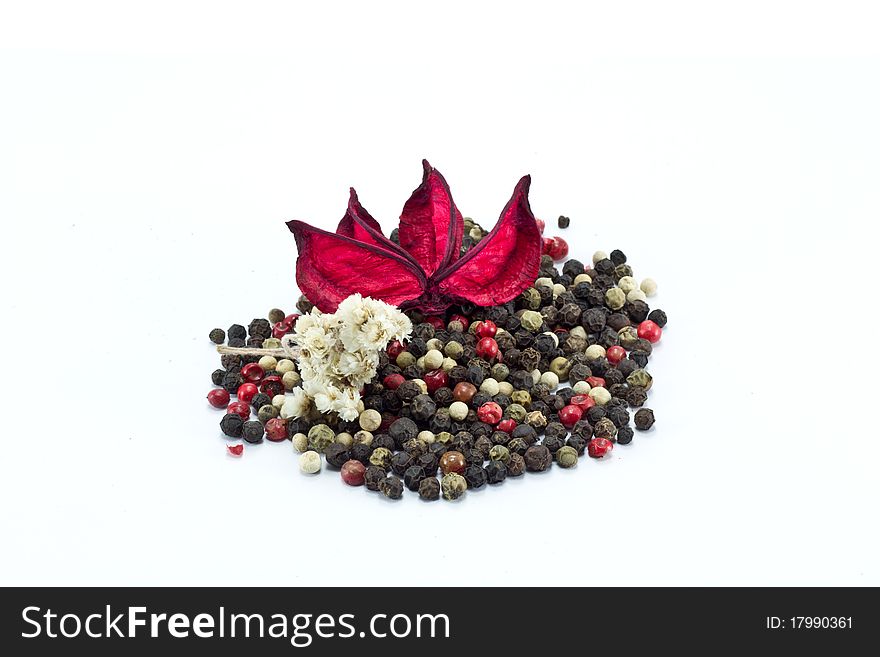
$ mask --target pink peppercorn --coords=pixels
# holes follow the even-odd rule
[[[386,389],[391,390],[396,390],[401,384],[405,382],[405,378],[403,375],[395,373],[384,377],[383,381],[383,385]]]
[[[478,357],[488,360],[490,360],[498,356],[499,349],[496,340],[490,337],[484,337],[476,344],[476,352]]]
[[[503,412],[500,406],[494,402],[487,402],[480,406],[477,413],[479,420],[487,424],[494,425],[501,421]]]
[[[280,442],[287,439],[287,423],[285,419],[279,418],[270,418],[265,425],[266,437],[269,441],[276,442]]]
[[[498,430],[507,433],[511,433],[517,426],[516,421],[510,418],[503,420],[499,422],[496,428]]]
[[[590,386],[592,388],[601,387],[605,387],[606,383],[604,378],[600,377],[592,376],[586,379],[586,381]]]
[[[216,408],[225,408],[229,402],[230,396],[227,390],[221,388],[212,390],[207,394],[207,399],[210,405]]]
[[[492,320],[483,320],[476,323],[474,333],[480,338],[494,338],[497,332],[497,325]]]
[[[386,353],[391,361],[395,361],[397,358],[405,349],[404,345],[398,340],[394,340],[389,343],[386,349]]]
[[[257,363],[247,363],[241,370],[241,377],[247,382],[253,383],[255,384],[260,382],[263,378],[265,374],[265,370]]]
[[[258,392],[257,386],[253,383],[244,383],[238,387],[236,395],[239,401],[248,404],[251,402]]]
[[[344,463],[341,469],[341,476],[343,481],[350,486],[360,486],[364,484],[364,476],[366,468],[364,464],[359,461],[352,459]]]
[[[606,353],[606,357],[610,363],[617,364],[623,360],[626,356],[626,350],[622,347],[618,345],[613,345],[607,349]]]
[[[591,439],[587,446],[588,455],[593,458],[601,458],[608,454],[613,448],[613,443],[606,438],[598,437]]]
[[[250,416],[250,408],[249,404],[243,401],[237,401],[229,404],[226,410],[229,413],[236,413],[244,420],[248,420]]]
[[[567,429],[573,427],[576,422],[580,420],[583,414],[583,409],[579,406],[572,404],[568,404],[559,411],[559,420]]]
[[[448,381],[448,374],[441,368],[431,371],[424,375],[424,379],[429,393],[433,393],[440,388],[447,385]]]
[[[645,339],[652,343],[656,343],[660,340],[662,333],[660,326],[651,320],[645,320],[639,324],[637,332],[639,338]]]
[[[240,457],[243,453],[244,446],[241,444],[236,445],[227,445],[226,447],[229,454],[236,457]]]
[[[570,399],[570,404],[574,405],[580,408],[584,413],[590,408],[595,405],[595,401],[588,395],[575,395]]]

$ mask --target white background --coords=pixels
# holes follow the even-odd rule
[[[876,255],[880,168],[878,17],[865,2],[629,3],[598,7],[582,3],[154,3],[0,3],[0,194],[4,419],[0,457],[0,584],[332,584],[879,585]],[[528,476],[450,502],[422,503],[410,494],[398,503],[341,484],[336,473],[302,476],[289,443],[247,447],[242,460],[227,457],[217,426],[221,414],[204,401],[217,360],[206,333],[295,303],[294,244],[282,221],[298,217],[331,228],[343,213],[350,184],[388,232],[420,176],[423,156],[445,173],[461,211],[490,226],[523,173],[533,174],[532,208],[552,226],[562,212],[572,218],[572,255],[586,260],[595,249],[623,248],[640,276],[654,276],[671,322],[651,363],[656,428],[601,463],[585,459],[575,470]]]

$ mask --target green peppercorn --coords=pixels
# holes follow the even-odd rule
[[[531,310],[538,310],[541,306],[541,296],[537,289],[533,287],[529,287],[520,294],[519,300],[524,308]]]
[[[215,328],[209,332],[209,338],[213,343],[217,344],[221,344],[225,341],[226,335],[225,331],[219,328]]]
[[[605,302],[608,307],[613,310],[619,310],[626,304],[626,293],[621,289],[617,287],[612,287],[605,292]]]
[[[567,379],[572,365],[571,361],[561,355],[552,360],[549,365],[549,370],[555,374],[561,380]]]
[[[527,414],[526,420],[527,424],[537,430],[541,429],[547,425],[547,420],[544,414],[540,411],[532,411]]]
[[[511,454],[507,447],[501,444],[497,444],[492,446],[488,454],[490,460],[497,461],[507,464],[510,462]]]
[[[594,424],[593,428],[594,436],[600,438],[604,438],[613,440],[617,433],[617,429],[612,420],[607,417],[604,417]]]
[[[277,349],[281,348],[281,341],[277,338],[272,337],[264,339],[263,344],[263,348],[268,349]]]
[[[456,473],[450,472],[442,477],[441,482],[441,488],[444,499],[452,501],[461,497],[467,489],[467,482],[464,477]]]
[[[258,418],[261,423],[265,424],[269,420],[275,418],[279,416],[279,410],[274,405],[270,404],[265,405],[261,406],[258,412]]]
[[[334,441],[335,434],[331,428],[325,424],[318,424],[310,428],[308,435],[308,445],[310,449],[319,453],[323,453],[326,448]]]
[[[618,341],[620,345],[629,350],[633,349],[639,338],[638,337],[637,330],[631,326],[622,327],[618,332]]]
[[[463,351],[463,346],[459,342],[455,341],[450,341],[445,345],[444,350],[445,355],[456,360],[462,357]]]
[[[447,431],[442,431],[437,433],[436,434],[436,442],[444,446],[449,446],[453,443],[454,439],[454,435]]]
[[[271,308],[267,315],[268,320],[272,324],[276,324],[284,320],[286,316],[283,310],[276,308]]]
[[[578,463],[578,453],[575,448],[566,445],[561,447],[556,451],[555,458],[559,466],[563,468],[572,468]]]
[[[628,375],[626,381],[631,386],[636,386],[645,391],[650,390],[652,383],[652,377],[645,369],[637,369]]]
[[[520,318],[520,321],[523,328],[528,331],[534,333],[540,330],[544,322],[544,318],[540,313],[533,310],[525,310]]]
[[[497,363],[492,366],[491,371],[491,377],[500,383],[501,382],[505,381],[509,373],[509,368],[505,364],[501,363]]]
[[[389,449],[382,447],[378,447],[373,450],[369,458],[370,464],[381,468],[387,471],[390,467],[393,454]]]

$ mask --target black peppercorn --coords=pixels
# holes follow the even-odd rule
[[[628,426],[624,426],[619,429],[617,435],[617,443],[624,445],[631,443],[634,435],[634,432],[632,428]]]
[[[546,436],[546,434],[542,444],[553,454],[565,444],[563,437],[555,436]]]
[[[228,346],[231,347],[238,348],[245,347],[246,345],[245,339],[235,338],[230,338],[228,342]]]
[[[423,454],[416,459],[415,463],[423,468],[427,476],[432,476],[436,474],[438,467],[438,458],[434,453],[428,452]]]
[[[439,481],[435,476],[425,478],[420,481],[418,490],[419,496],[422,500],[431,501],[438,500],[440,496],[440,491],[441,487]]]
[[[422,394],[422,389],[417,382],[409,380],[404,382],[397,388],[396,392],[403,402],[410,402],[417,396]]]
[[[391,458],[391,468],[394,473],[398,475],[403,475],[409,467],[413,465],[414,460],[412,456],[405,452],[398,452]]]
[[[251,402],[252,407],[258,410],[263,406],[267,405],[271,405],[272,400],[269,396],[263,393],[257,393],[253,398]]]
[[[629,316],[633,323],[637,324],[640,323],[646,319],[649,311],[649,308],[646,302],[637,299],[637,300],[627,303],[624,308],[624,312]]]
[[[211,379],[213,384],[217,386],[222,386],[225,377],[227,373],[225,369],[217,369],[212,372]]]
[[[655,309],[648,314],[648,319],[656,323],[660,328],[664,328],[666,326],[668,319],[666,314],[663,310],[659,309]]]
[[[626,255],[621,251],[618,248],[610,252],[609,258],[614,265],[620,265],[626,263],[627,259]]]
[[[576,422],[571,431],[572,436],[577,436],[588,440],[592,436],[593,430],[592,425],[587,418],[583,418]]]
[[[232,324],[227,331],[227,335],[230,340],[233,339],[244,340],[247,336],[247,332],[244,326],[237,324]]]
[[[649,358],[649,356],[646,352],[642,351],[632,351],[628,358],[632,360],[637,366],[637,368],[643,368],[647,366]]]
[[[336,468],[341,468],[344,463],[351,459],[350,450],[344,445],[342,443],[334,442],[327,447],[324,452],[328,465],[332,466]]]
[[[233,438],[240,438],[242,435],[244,422],[238,414],[234,413],[227,413],[222,419],[220,423],[221,431],[227,436]],[[262,425],[259,426],[262,432]]]
[[[527,450],[530,446],[521,438],[512,438],[507,444],[508,450],[512,453],[517,453],[523,456]]]
[[[525,472],[526,468],[525,460],[521,454],[515,452],[511,452],[509,461],[506,463],[508,475],[512,477],[520,476]]]
[[[631,326],[631,321],[625,314],[619,312],[613,313],[607,316],[606,321],[607,326],[616,332],[626,327]]]
[[[235,394],[242,383],[242,380],[239,371],[233,370],[234,371],[227,372],[223,381],[223,387],[231,394]]]
[[[635,413],[634,422],[636,429],[642,431],[646,431],[652,427],[655,421],[654,414],[652,410],[648,408],[641,408]]]
[[[364,482],[367,489],[373,491],[378,491],[379,489],[380,482],[386,478],[386,471],[378,466],[371,465],[366,468],[364,475]]]
[[[417,437],[419,430],[418,426],[411,418],[401,417],[393,422],[388,429],[388,434],[393,440],[395,444],[400,448],[408,441]]]
[[[508,474],[508,469],[504,462],[494,460],[489,462],[485,468],[486,480],[488,484],[498,484],[503,482],[506,478]]]
[[[372,451],[372,447],[362,443],[355,443],[349,450],[351,459],[359,461],[365,465],[370,465],[369,458]]]
[[[405,471],[403,475],[404,484],[406,488],[412,491],[418,491],[421,481],[426,478],[426,474],[423,468],[418,465],[410,465]]]
[[[379,491],[389,499],[399,499],[402,497],[404,485],[399,477],[392,475],[381,480],[378,485]]]
[[[467,481],[468,489],[478,489],[487,483],[487,474],[481,464],[482,460],[480,463],[473,463],[467,467],[463,475]]]
[[[534,472],[539,472],[547,470],[552,463],[552,455],[549,449],[542,445],[535,445],[528,448],[523,455],[524,460],[527,470]]]
[[[573,435],[566,440],[566,445],[571,447],[575,449],[579,455],[583,455],[588,442],[587,438],[577,435]]]
[[[584,414],[587,420],[590,424],[594,424],[601,419],[605,417],[606,413],[605,409],[600,406],[594,406],[589,408],[585,414]]]
[[[520,424],[512,430],[511,437],[523,440],[526,444],[531,445],[537,442],[538,437],[535,429],[527,424]]]
[[[221,365],[225,370],[230,371],[236,368],[240,368],[242,365],[242,360],[241,356],[234,354],[223,354],[220,359]]]
[[[246,442],[254,444],[262,442],[264,435],[264,428],[262,423],[258,421],[245,421],[242,426],[241,435]]]
[[[560,215],[558,218],[558,227],[561,229],[565,229],[569,227],[570,221],[569,217],[564,216]],[[583,266],[581,265],[582,269],[580,270],[583,271]]]
[[[216,328],[211,330],[209,334],[209,338],[213,343],[218,344],[222,344],[225,340],[226,334],[221,328]]]
[[[630,418],[629,414],[625,407],[621,406],[615,406],[606,410],[606,416],[618,429],[629,424]]]

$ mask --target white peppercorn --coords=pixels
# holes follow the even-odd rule
[[[631,291],[638,288],[636,280],[631,276],[623,276],[618,280],[617,285],[627,294]]]
[[[539,312],[531,310],[526,310],[520,318],[521,325],[526,331],[534,332],[540,329],[544,321],[543,317]]]
[[[464,420],[467,416],[469,409],[466,403],[459,401],[454,401],[449,407],[449,415],[453,420],[460,421]]]
[[[308,438],[306,434],[302,433],[296,433],[292,438],[292,444],[294,449],[299,452],[305,452],[308,448]]]
[[[437,338],[430,338],[426,343],[427,348],[430,350],[443,350],[443,342]]]
[[[581,273],[583,274],[579,274],[574,278],[573,283],[575,285],[582,283],[592,283],[592,278],[585,273]]]
[[[587,382],[582,380],[575,383],[572,387],[573,392],[576,394],[588,394],[591,388],[590,384]]]
[[[638,289],[632,289],[627,295],[627,301],[631,302],[638,301],[646,301],[646,294],[642,290]]]
[[[541,374],[540,382],[545,384],[552,390],[559,386],[559,379],[558,375],[553,372],[548,371]]]
[[[586,339],[587,335],[586,331],[584,327],[579,325],[571,329],[569,335],[579,338]],[[558,345],[558,337],[554,332],[552,335],[557,338],[557,347]]]
[[[499,382],[493,378],[490,377],[485,379],[480,386],[479,390],[485,394],[491,397],[497,395],[499,392]]]
[[[596,360],[605,356],[606,352],[605,348],[598,344],[594,344],[586,348],[585,354],[588,360]]]
[[[596,386],[598,387],[591,388],[588,394],[598,406],[602,406],[608,403],[612,397],[610,393],[604,386]]]
[[[277,359],[272,356],[264,356],[259,359],[259,364],[265,371],[275,370],[278,362]]]
[[[552,279],[548,277],[539,277],[535,282],[535,287],[552,287],[553,283]]]
[[[444,357],[441,367],[444,371],[449,372],[453,368],[457,366],[458,364],[453,358],[449,357]]]
[[[365,431],[371,432],[376,430],[381,426],[382,418],[380,413],[374,409],[369,409],[362,412],[359,417],[359,426]]]
[[[351,434],[346,432],[343,432],[336,435],[336,442],[343,444],[346,448],[350,448],[353,444],[353,438]]]
[[[566,291],[566,287],[560,283],[553,284],[553,297],[555,298]]]
[[[356,432],[353,436],[353,444],[363,444],[368,446],[372,443],[374,436],[370,431],[362,430]]]
[[[608,254],[603,251],[599,250],[594,253],[592,257],[592,261],[594,265],[600,261],[608,258]]]
[[[296,370],[295,369],[295,365],[293,361],[289,359],[282,359],[277,362],[275,369],[280,374],[282,374]]]
[[[442,364],[444,358],[443,353],[436,349],[430,349],[425,355],[423,364],[425,370],[433,370],[439,368]]]
[[[418,385],[421,391],[421,394],[428,394],[428,389],[427,385],[425,381],[421,379],[413,379],[412,382]]]
[[[282,382],[286,390],[291,390],[299,385],[301,381],[301,377],[297,372],[293,371],[289,371],[282,375]]]
[[[619,287],[612,287],[605,292],[605,299],[606,305],[613,310],[618,310],[623,307],[626,301],[626,295]]]
[[[429,445],[435,442],[435,434],[431,431],[426,430],[420,432],[417,437],[420,440],[424,442]]]
[[[646,278],[641,281],[640,288],[645,294],[646,296],[650,297],[655,295],[657,291],[657,284],[652,278]]]
[[[308,474],[313,474],[319,472],[321,468],[321,457],[316,451],[308,450],[301,455],[299,459],[299,467],[302,472]]]
[[[283,394],[279,394],[272,397],[271,404],[276,408],[280,409],[284,404],[287,397]]]
[[[532,377],[533,384],[536,384],[540,382],[541,376],[541,372],[537,369],[533,369],[530,373]]]
[[[510,382],[506,381],[502,381],[498,383],[499,389],[499,394],[502,394],[506,396],[511,396],[514,391],[514,387]]]

